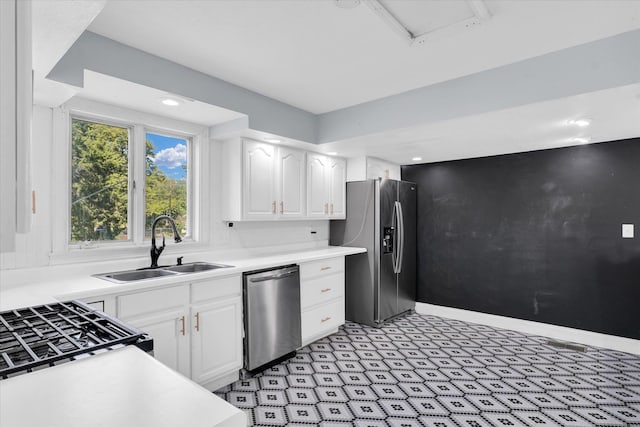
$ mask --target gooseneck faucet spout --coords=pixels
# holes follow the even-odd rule
[[[153,221],[151,229],[151,248],[150,252],[151,256],[151,268],[158,268],[158,259],[165,247],[165,238],[163,234],[161,247],[157,247],[155,238],[156,234],[156,227],[158,222],[162,220],[167,220],[171,225],[174,236],[174,240],[177,244],[182,241],[182,239],[178,232],[176,225],[174,221],[170,216],[166,215],[160,215]]]

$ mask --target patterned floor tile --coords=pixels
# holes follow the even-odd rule
[[[514,416],[510,414],[504,413],[486,413],[482,416],[490,422],[492,426],[521,426],[521,421]]]
[[[314,405],[288,405],[286,408],[287,415],[291,423],[311,423],[318,424],[321,420],[319,413]]]
[[[513,411],[512,414],[513,415],[528,427],[562,427],[562,425],[553,420],[544,414],[540,412],[530,411]]]
[[[239,381],[214,392],[246,412],[250,426],[302,426],[318,425],[328,427],[364,426],[368,427],[395,426],[481,427],[486,426],[640,426],[640,357],[611,350],[590,348],[582,352],[548,346],[546,338],[431,316],[408,315],[378,329],[349,322],[336,333],[299,350],[296,356],[246,380]]]
[[[465,395],[465,398],[473,404],[478,409],[483,412],[509,412],[510,409],[492,396],[480,395]]]

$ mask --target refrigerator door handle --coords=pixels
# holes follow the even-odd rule
[[[394,227],[394,246],[392,255],[393,263],[393,269],[395,274],[399,273],[402,246],[402,241],[400,236],[402,236],[401,229],[402,220],[401,213],[401,206],[399,202],[395,200],[394,205],[392,223]]]
[[[403,261],[404,251],[404,244],[405,240],[404,231],[405,233],[404,225],[402,204],[397,201],[395,203],[397,207],[398,213],[397,217],[398,219],[398,229],[399,239],[397,244],[398,248],[398,252],[396,273],[401,273]]]

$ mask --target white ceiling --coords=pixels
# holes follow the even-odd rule
[[[592,143],[630,138],[640,136],[640,83],[556,100],[531,104],[519,107],[403,129],[332,143],[322,144],[322,152],[336,152],[343,157],[357,157],[365,155],[381,158],[402,165],[451,160],[580,145],[574,138],[585,138]],[[591,124],[586,127],[571,125],[568,120],[591,119]],[[412,157],[422,157],[421,161],[412,161]]]
[[[181,0],[64,0],[34,0],[34,66],[36,70],[36,103],[53,106],[56,99],[67,98],[72,94],[107,103],[205,125],[214,125],[242,115],[197,101],[173,109],[161,106],[157,100],[164,92],[87,71],[83,90],[42,78],[82,31],[82,25],[101,35],[317,114],[330,111],[492,68],[639,28],[640,24],[640,1],[594,0],[485,0],[492,17],[474,29],[437,33],[444,25],[468,17],[468,3],[464,0],[431,1],[401,0],[381,0],[413,32],[434,35],[423,45],[411,47],[363,3],[352,9],[337,8],[332,0],[227,0],[205,1]],[[588,94],[351,139],[323,145],[298,144],[324,152],[335,151],[346,157],[368,155],[407,165],[415,155],[427,162],[516,152],[578,144],[569,138],[586,135],[594,142],[640,136],[640,84]],[[592,125],[583,130],[565,125],[567,118],[593,118]]]
[[[410,47],[364,4],[351,9],[337,8],[332,0],[222,0],[210,1],[140,0],[118,1],[111,0],[88,28],[93,32],[314,113],[327,112],[503,65],[635,29],[640,27],[640,1],[596,0],[489,0],[485,2],[492,17],[481,26],[430,41],[420,46]],[[438,27],[431,19],[449,19],[442,5],[457,6],[459,2],[396,0],[384,4],[394,7],[405,17],[408,9],[425,15],[423,29]],[[429,14],[430,5],[435,18]]]

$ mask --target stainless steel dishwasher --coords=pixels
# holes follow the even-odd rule
[[[301,324],[299,268],[296,264],[265,270],[261,270],[244,273],[243,278],[245,336],[244,343],[244,367],[248,372],[257,371],[261,368],[269,366],[269,362],[278,361],[301,347]]]

